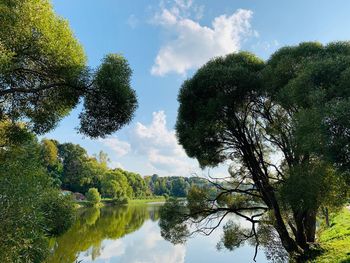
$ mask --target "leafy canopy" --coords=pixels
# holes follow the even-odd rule
[[[26,121],[30,129],[38,134],[44,133],[50,130],[82,100],[84,108],[80,116],[80,132],[94,138],[110,134],[130,122],[137,105],[136,95],[130,84],[131,70],[125,58],[119,55],[110,54],[103,59],[102,64],[95,72],[86,66],[86,58],[82,47],[77,40],[69,27],[68,22],[55,14],[49,0],[5,0],[0,2],[0,95],[1,99],[0,108],[0,119],[9,118],[14,121]]]
[[[217,190],[214,197],[205,196],[205,192],[193,189],[188,197],[187,212],[179,221],[164,214],[162,225],[166,230],[164,236],[172,240],[172,228],[183,227],[183,221],[200,222],[214,218],[223,218],[229,213],[233,213],[251,222],[250,234],[245,233],[224,237],[222,244],[232,250],[232,244],[238,245],[252,238],[257,246],[264,241],[256,233],[269,231],[261,230],[273,227],[280,240],[282,246],[291,256],[305,259],[315,241],[316,215],[320,208],[342,206],[348,189],[350,165],[349,157],[350,137],[349,109],[350,91],[350,42],[335,42],[324,46],[318,43],[308,42],[295,46],[282,48],[273,54],[266,63],[251,53],[243,52],[213,59],[200,68],[192,77],[184,82],[178,96],[179,105],[176,133],[188,156],[196,158],[202,167],[215,166],[227,161],[231,163],[229,170],[231,179],[222,182],[212,181]],[[235,225],[228,225],[225,229],[225,234],[238,233]],[[169,211],[172,205],[170,203],[163,211]],[[199,232],[209,228],[201,228],[199,223]],[[175,208],[179,211],[178,204],[173,204]]]

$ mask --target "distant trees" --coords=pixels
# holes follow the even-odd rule
[[[88,192],[86,194],[86,198],[89,203],[90,201],[90,204],[94,206],[100,203],[101,201],[101,196],[98,190],[99,189],[93,188],[89,188]]]
[[[350,44],[346,42],[338,42],[324,46],[318,43],[303,43],[297,46],[281,48],[266,62],[247,52],[243,52],[213,59],[198,70],[194,75],[183,83],[178,98],[180,105],[176,128],[178,138],[189,156],[197,159],[202,167],[211,167],[227,161],[232,163],[229,171],[230,179],[225,179],[225,185],[217,180],[211,180],[218,190],[215,198],[206,196],[206,192],[197,191],[189,195],[186,211],[179,220],[172,218],[170,223],[162,222],[164,233],[168,231],[177,235],[173,240],[183,240],[170,228],[181,229],[186,237],[186,221],[201,222],[233,213],[251,222],[251,230],[242,229],[231,223],[225,226],[224,244],[227,248],[232,249],[249,240],[258,246],[267,240],[276,240],[275,235],[290,256],[302,260],[311,255],[315,244],[316,216],[321,207],[332,205],[341,206],[345,198],[349,180],[349,126],[350,92],[349,86],[350,72]],[[170,211],[169,207],[179,210],[176,204],[168,204],[164,211]],[[271,238],[264,239],[267,232]],[[266,233],[259,237],[259,233]],[[171,234],[166,236],[172,238]]]
[[[116,171],[110,171],[105,174],[102,180],[102,192],[104,196],[120,200],[127,198],[132,198],[133,196],[133,190],[128,181],[125,175],[119,170],[114,170]]]
[[[148,184],[151,191],[156,195],[165,195],[175,197],[186,197],[190,188],[193,186],[200,186],[204,188],[209,192],[213,190],[216,191],[215,188],[211,183],[204,179],[199,177],[184,177],[178,176],[160,177],[156,174],[145,177],[145,180]]]
[[[89,156],[84,148],[79,145],[68,143],[61,144],[57,141],[53,140],[43,139],[41,142],[41,155],[43,164],[52,178],[54,184],[63,189],[84,194],[91,188],[97,188],[102,197],[111,198],[118,200],[129,199],[146,198],[153,195],[161,196],[163,195],[177,197],[185,197],[191,185],[204,185],[208,188],[214,188],[207,181],[194,177],[190,178],[186,178],[178,176],[168,177],[161,177],[157,175],[142,177],[138,174],[120,169],[112,169],[108,168],[108,162],[109,158],[107,154],[103,152],[93,156]]]
[[[96,187],[100,189],[99,183],[103,173],[107,170],[105,166],[99,164],[95,158],[89,157],[85,149],[78,145],[70,143],[66,143],[62,144],[58,144],[58,157],[63,167],[61,176],[62,186],[65,189],[75,192],[79,192],[83,193],[87,192],[90,187]]]

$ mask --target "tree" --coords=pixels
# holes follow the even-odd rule
[[[48,173],[53,180],[53,184],[58,188],[61,187],[62,181],[63,166],[59,159],[58,150],[58,142],[52,141],[54,140],[43,139],[41,142],[41,157],[44,167],[46,167]]]
[[[133,190],[131,186],[129,185],[127,177],[124,175],[122,170],[120,169],[115,169],[117,170],[107,172],[103,179],[102,180],[102,192],[104,196],[117,199],[120,200],[127,198],[132,198],[133,196]]]
[[[257,248],[264,240],[257,234],[266,231],[267,225],[272,226],[279,238],[283,247],[291,257],[296,257],[300,260],[311,254],[315,239],[316,215],[320,207],[331,199],[341,200],[348,187],[344,184],[348,157],[346,150],[349,144],[348,121],[342,112],[349,112],[348,104],[350,91],[347,79],[350,73],[350,44],[345,41],[324,46],[317,43],[303,43],[298,46],[281,48],[266,63],[252,54],[244,52],[213,59],[197,71],[194,76],[183,83],[178,99],[180,104],[176,128],[178,139],[189,156],[197,159],[202,167],[216,166],[225,161],[232,161],[229,171],[231,179],[227,181],[209,180],[219,191],[214,199],[195,193],[188,201],[186,213],[176,224],[161,223],[168,227],[185,223],[189,220],[196,222],[211,221],[219,216],[223,219],[228,214],[233,213],[246,219],[251,223],[251,231],[238,231],[236,224],[228,224],[225,228],[226,239],[232,243],[223,242],[229,249],[252,239]]]
[[[9,145],[0,148],[0,190],[1,194],[0,201],[0,219],[1,223],[0,230],[1,239],[0,244],[0,256],[2,262],[42,262],[49,252],[49,237],[55,235],[60,235],[72,225],[73,209],[73,205],[70,200],[62,197],[57,190],[52,185],[52,181],[47,173],[46,167],[42,165],[41,147],[32,133],[31,138],[24,141],[20,144]],[[0,125],[0,134],[2,129],[6,124]],[[60,218],[55,217],[60,214]]]
[[[44,216],[44,223],[46,227],[46,231],[48,235],[56,237],[64,233],[71,227],[74,222],[75,217],[74,204],[72,201],[70,196],[63,196],[57,191],[51,191],[47,192],[42,203],[40,207],[43,212]]]
[[[127,179],[129,185],[131,186],[133,194],[132,197],[135,198],[141,198],[146,196],[150,193],[148,193],[148,188],[144,179],[138,174],[130,172],[124,171],[121,172],[125,175],[125,176]]]
[[[171,195],[177,197],[186,197],[188,189],[189,186],[187,182],[185,182],[184,178],[180,177],[175,179],[171,182]]]
[[[0,2],[0,26],[0,120],[10,119],[14,121],[26,121],[29,129],[38,134],[42,134],[54,128],[60,119],[67,115],[82,99],[84,108],[80,116],[80,132],[93,138],[108,135],[119,129],[131,120],[137,105],[135,92],[130,86],[130,79],[132,72],[125,58],[120,55],[112,54],[105,56],[100,67],[96,71],[89,69],[86,65],[86,59],[83,49],[71,31],[67,22],[55,14],[49,0],[9,0]]]
[[[62,181],[62,187],[65,189],[84,193],[88,190],[91,179],[88,175],[85,171],[88,160],[88,156],[86,150],[81,147],[81,146],[70,143],[66,143],[58,145],[59,155],[63,166]]]
[[[87,201],[88,201],[94,206],[100,203],[101,199],[100,192],[99,194],[98,189],[94,188],[90,188],[86,194]]]

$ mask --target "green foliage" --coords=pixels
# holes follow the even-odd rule
[[[20,145],[8,146],[0,149],[0,206],[1,210],[0,219],[1,223],[0,230],[1,239],[0,244],[0,255],[2,262],[41,262],[47,256],[48,250],[48,236],[62,233],[70,226],[72,213],[71,209],[72,203],[59,195],[58,191],[52,187],[52,181],[48,175],[46,169],[42,164],[41,153],[41,148],[34,137]]]
[[[127,60],[120,55],[110,54],[105,57],[99,69],[97,70],[93,85],[84,98],[84,105],[85,109],[79,116],[81,123],[80,131],[94,138],[110,134],[119,129],[130,122],[137,107],[137,101],[135,91],[130,86],[130,79],[132,72],[128,64]]]
[[[312,164],[293,167],[290,171],[290,174],[285,183],[282,185],[280,193],[284,203],[289,205],[296,210],[305,211],[308,209],[318,209],[322,204],[331,207],[337,206],[339,207],[343,206],[345,201],[346,201],[347,187],[342,177],[338,175],[334,169],[324,163],[318,163],[312,165]],[[312,191],[310,191],[310,187],[312,187]]]
[[[44,216],[45,232],[50,236],[58,236],[66,232],[72,225],[74,221],[75,215],[74,206],[70,196],[63,196],[56,191],[52,191],[47,193],[40,208]]]
[[[196,177],[183,177],[179,176],[161,177],[155,174],[151,176],[146,176],[144,179],[149,187],[153,194],[160,196],[161,195],[176,197],[186,197],[191,186],[195,186],[204,187],[209,191],[213,188],[208,181],[202,178]]]
[[[187,194],[187,190],[188,192],[189,185],[185,180],[183,177],[179,177],[172,181],[171,188],[171,192],[174,197],[185,197]]]
[[[86,58],[82,47],[69,27],[68,22],[55,14],[50,0],[7,0],[1,2],[0,29],[0,96],[2,100],[0,107],[0,121],[9,118],[14,121],[26,120],[30,130],[38,134],[42,134],[53,129],[61,119],[65,116],[79,103],[80,99],[84,99],[84,109],[80,116],[80,132],[94,138],[110,134],[130,122],[137,105],[136,95],[130,84],[131,70],[125,58],[119,55],[107,55],[95,73],[86,66]]]
[[[99,191],[98,193],[98,189],[94,188],[90,188],[86,194],[87,201],[91,203],[94,206],[100,203],[101,201],[101,197]]]
[[[185,242],[190,232],[186,223],[185,223],[187,211],[185,205],[178,200],[170,197],[161,209],[160,212],[160,218],[159,225],[161,229],[161,234],[163,238],[170,241],[175,244],[181,243]]]
[[[18,260],[22,262],[39,262],[43,260],[47,253],[47,241],[45,237],[45,232],[43,228],[44,216],[41,212],[40,207],[42,203],[44,193],[49,189],[49,179],[45,174],[45,170],[41,165],[38,156],[38,149],[34,142],[28,142],[21,147],[12,147],[9,149],[0,151],[0,190],[1,194],[0,203],[1,210],[0,217],[1,224],[0,229],[1,238],[0,247],[0,256],[3,262],[15,262]]]
[[[116,205],[127,205],[129,203],[129,199],[126,197],[119,197],[121,198],[116,198],[111,200],[111,204]]]
[[[191,213],[192,214],[197,215],[197,217],[202,214],[205,209],[209,207],[208,201],[209,197],[208,193],[205,188],[201,188],[197,186],[193,186],[190,190],[187,197],[187,202],[188,200],[187,206]]]
[[[1,1],[1,19],[0,41],[3,54],[6,58],[6,64],[0,66],[4,70],[0,71],[0,94],[10,103],[17,106],[8,108],[2,103],[1,112],[13,118],[29,118],[32,122],[32,129],[38,133],[42,133],[52,129],[57,121],[68,113],[70,109],[77,104],[79,97],[79,91],[70,86],[78,86],[85,67],[85,56],[81,46],[75,38],[66,21],[54,14],[51,4],[48,0],[35,1],[31,0],[20,1],[16,0]],[[41,92],[20,92],[20,90],[36,90],[40,91],[52,85],[53,89],[46,89]],[[7,96],[8,92],[18,89],[17,96]]]
[[[119,169],[124,175],[127,179],[128,180],[128,184],[132,187],[132,197],[135,198],[143,198],[151,195],[151,193],[144,179],[138,174],[121,170],[122,169]]]
[[[297,46],[283,48],[278,51],[269,59],[263,72],[264,86],[270,97],[284,108],[294,113],[293,128],[297,136],[294,146],[299,153],[310,152],[322,157],[337,165],[338,168],[347,169],[348,161],[347,149],[349,148],[349,136],[347,136],[348,122],[348,111],[350,91],[348,83],[350,71],[350,42],[335,42],[324,46],[318,43],[303,43]]]
[[[219,196],[223,185],[216,185],[219,194],[217,203],[206,200],[221,211],[227,209],[235,211],[241,207],[253,211],[256,204],[265,204],[270,212],[272,221],[285,249],[292,255],[297,254],[301,256],[308,254],[314,241],[316,222],[316,213],[321,206],[333,207],[342,205],[347,193],[349,178],[349,155],[350,143],[349,139],[350,61],[350,42],[337,42],[326,45],[310,42],[291,47],[284,47],[274,53],[268,61],[264,62],[250,53],[243,52],[213,59],[200,68],[192,77],[184,82],[178,95],[179,107],[176,129],[177,136],[188,156],[196,158],[202,167],[216,166],[226,161],[232,162],[230,173],[232,179],[227,188],[227,193],[234,193],[235,198],[227,194]],[[227,239],[224,243],[233,243]]]
[[[83,193],[87,192],[89,188],[94,187],[101,189],[100,183],[103,176],[106,172],[107,168],[104,164],[98,163],[98,161],[94,158],[89,157],[85,149],[78,145],[75,145],[71,143],[67,143],[58,145],[59,153],[59,158],[63,167],[61,176],[62,184],[63,188],[74,192],[78,192]]]
[[[54,166],[58,161],[58,149],[56,144],[51,140],[50,140],[45,139],[41,141],[42,146],[41,149],[41,154],[45,166]]]
[[[176,126],[177,135],[180,142],[184,147],[188,156],[197,158],[201,166],[214,166],[223,161],[227,157],[219,151],[223,147],[221,138],[229,128],[226,120],[232,117],[232,113],[238,111],[244,106],[244,102],[248,101],[260,91],[261,87],[261,83],[258,72],[264,67],[264,62],[250,53],[240,52],[241,53],[229,55],[223,58],[217,58],[210,61],[196,72],[192,78],[184,82],[178,96],[178,100],[180,104]]]
[[[102,192],[104,196],[117,199],[121,199],[129,197],[129,198],[132,197],[132,191],[133,191],[131,187],[128,183],[128,181],[125,175],[119,170],[114,170],[116,171],[111,171],[105,174],[105,175],[102,181]]]

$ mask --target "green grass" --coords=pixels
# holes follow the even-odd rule
[[[164,202],[166,201],[165,197],[161,196],[154,196],[156,197],[152,197],[143,199],[133,199],[129,200],[128,204],[130,205],[139,204],[145,204],[153,202]],[[81,200],[77,201],[76,199],[75,203],[77,208],[82,207],[87,207],[91,206],[89,202],[86,200]],[[102,198],[101,202],[99,205],[99,207],[106,205],[107,205],[112,202],[113,199],[111,198]]]
[[[157,197],[154,197],[146,199],[135,199],[129,200],[129,204],[142,204],[154,202],[164,202],[166,201],[165,197],[161,196]]]
[[[348,208],[345,208],[342,210],[332,218],[330,223],[330,227],[320,231],[319,236],[319,242],[321,246],[325,251],[321,256],[317,258],[315,262],[320,263],[327,263],[325,262],[334,263],[338,262],[343,263],[350,263],[350,212]]]

